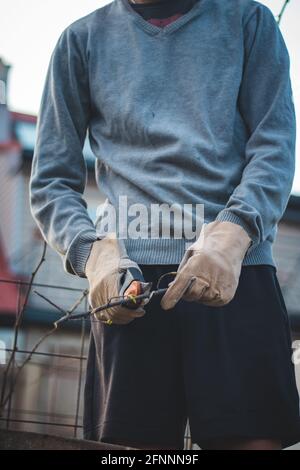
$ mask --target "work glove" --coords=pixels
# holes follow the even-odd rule
[[[93,309],[107,303],[115,297],[119,297],[134,279],[144,279],[139,266],[128,258],[123,241],[116,238],[115,234],[110,234],[105,237],[94,242],[84,270],[89,283],[89,295],[88,299],[90,304]],[[123,306],[116,306],[95,314],[98,319],[105,322],[116,324],[128,324],[138,317],[142,317],[145,313],[144,309],[141,306],[135,309],[131,309]]]
[[[197,301],[210,306],[221,306],[230,302],[234,296],[238,285],[241,268],[244,257],[251,243],[251,239],[242,227],[234,223],[226,221],[215,221],[203,225],[200,235],[197,241],[191,245],[185,254],[178,268],[177,274],[173,282],[170,283],[166,292],[161,301],[162,308],[166,310],[173,308],[181,298],[188,301]]]

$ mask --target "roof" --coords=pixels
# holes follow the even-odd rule
[[[22,150],[22,156],[25,161],[31,161],[33,156],[34,148],[35,144],[36,134],[37,117],[33,115],[15,112],[11,112],[12,123],[13,127],[13,131],[15,139],[20,143]],[[86,139],[83,150],[83,154],[87,164],[87,168],[94,171],[95,157],[91,149],[90,144],[88,139]]]
[[[288,205],[285,212],[283,219],[285,221],[298,224],[299,222],[300,224],[300,196],[296,195],[291,195],[289,199]]]
[[[299,241],[300,237],[300,229],[299,224],[293,224],[284,222],[279,225],[278,233],[274,245],[274,254],[278,269],[278,276],[285,302],[294,329],[300,330],[300,312],[299,308],[300,304],[300,291],[299,287],[300,277],[300,245]],[[293,205],[293,199],[290,204]]]
[[[6,151],[16,150],[20,150],[21,148],[21,147],[20,143],[16,140],[8,140],[10,141],[0,142],[0,152],[3,151],[8,152]]]

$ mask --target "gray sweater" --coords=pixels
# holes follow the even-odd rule
[[[289,72],[289,56],[282,36],[272,13],[266,6],[251,0],[200,0],[185,14],[164,28],[153,25],[141,17],[126,0],[115,0],[70,24],[60,35],[50,60],[38,116],[37,135],[30,185],[30,199],[32,213],[48,243],[63,257],[65,271],[82,276],[93,240],[100,236],[88,214],[83,194],[86,182],[86,166],[82,152],[87,130],[91,147],[96,157],[96,178],[99,186],[118,213],[119,200],[126,195],[128,207],[137,204],[147,208],[154,204],[204,204],[204,222],[216,220],[229,221],[241,225],[251,237],[252,243],[244,259],[244,264],[274,264],[272,248],[278,221],[284,212],[292,186],[295,160],[295,114]],[[140,238],[123,238],[129,257],[141,264],[164,264],[179,263],[187,246],[185,236],[151,237],[151,222]],[[99,216],[100,226],[103,221],[103,214]]]

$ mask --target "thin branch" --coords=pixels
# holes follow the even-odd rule
[[[290,1],[291,0],[285,0],[281,10],[277,17],[277,21],[278,25],[279,25],[282,19],[284,13],[287,6]]]
[[[67,314],[67,312],[52,301],[47,297],[35,290],[33,290],[33,294],[34,293],[40,297],[52,306],[58,310],[65,315]]]
[[[22,370],[25,366],[31,359],[35,352],[44,340],[52,334],[54,333],[54,332],[57,328],[55,325],[51,330],[44,334],[38,341],[28,355],[21,365],[20,365],[14,378],[11,385],[10,390],[5,398],[3,397],[1,404],[2,409],[4,410],[6,404],[9,400],[13,394],[17,381]],[[15,350],[13,350],[13,354],[15,355]]]
[[[63,309],[47,297],[44,295],[35,290],[33,292],[36,294],[44,300],[65,315],[63,317],[67,317],[73,313],[87,296],[89,291],[90,290],[86,289],[82,292],[82,295],[76,300],[74,304],[70,309],[66,310]]]
[[[17,313],[14,328],[14,333],[13,348],[12,346],[13,351],[7,364],[3,376],[3,381],[1,390],[0,407],[0,415],[3,408],[3,402],[5,394],[9,372],[14,360],[15,356],[15,351],[17,350],[17,346],[18,336],[20,324],[21,324],[28,301],[32,286],[36,275],[45,259],[47,247],[46,241],[44,243],[41,257],[34,271],[32,272],[29,284],[26,293],[23,305],[20,311]]]
[[[3,410],[10,399],[13,393],[20,374],[24,367],[29,362],[36,351],[39,347],[44,341],[46,339],[56,331],[58,326],[55,321],[53,328],[42,336],[34,346],[27,356],[23,362],[18,368],[18,370],[13,380],[11,385],[10,390],[4,399],[5,390],[4,388],[3,396],[1,402],[1,407]],[[78,307],[86,297],[88,293],[88,289],[85,289],[80,297],[78,298],[70,309],[66,311],[61,308],[45,296],[41,294],[36,291],[33,291],[42,298],[65,315],[69,315],[73,313]],[[17,348],[13,348],[13,352],[12,355],[15,355],[16,349]],[[37,271],[35,269],[35,274]]]

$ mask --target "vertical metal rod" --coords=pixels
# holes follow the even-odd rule
[[[25,296],[25,299],[21,308],[20,301],[20,284],[17,280],[18,286],[18,305],[16,319],[14,327],[14,332],[13,351],[9,359],[4,371],[3,378],[3,382],[1,390],[0,407],[0,413],[4,410],[6,401],[5,396],[6,387],[9,376],[11,366],[14,361],[17,348],[17,344],[18,334],[24,314],[25,310],[27,306],[32,286],[36,275],[42,264],[45,260],[45,256],[48,243],[44,242],[42,254],[40,259],[35,269],[32,273]]]
[[[6,415],[7,419],[6,424],[6,428],[9,429],[10,420],[12,403],[12,399],[14,391],[14,379],[16,362],[15,359],[16,353],[18,349],[18,337],[20,325],[19,321],[19,317],[21,313],[21,301],[20,288],[20,284],[18,284],[18,292],[16,312],[16,321],[14,327],[14,335],[12,351],[11,364],[10,373],[8,377],[9,383],[9,398],[7,408],[7,413]]]
[[[79,366],[78,385],[77,390],[76,411],[75,417],[74,432],[74,436],[76,439],[77,435],[79,416],[80,404],[81,396],[82,382],[83,366],[83,362],[82,358],[84,353],[85,341],[85,321],[83,318],[81,326],[81,344],[80,353]],[[85,310],[87,306],[87,298],[85,298]]]

